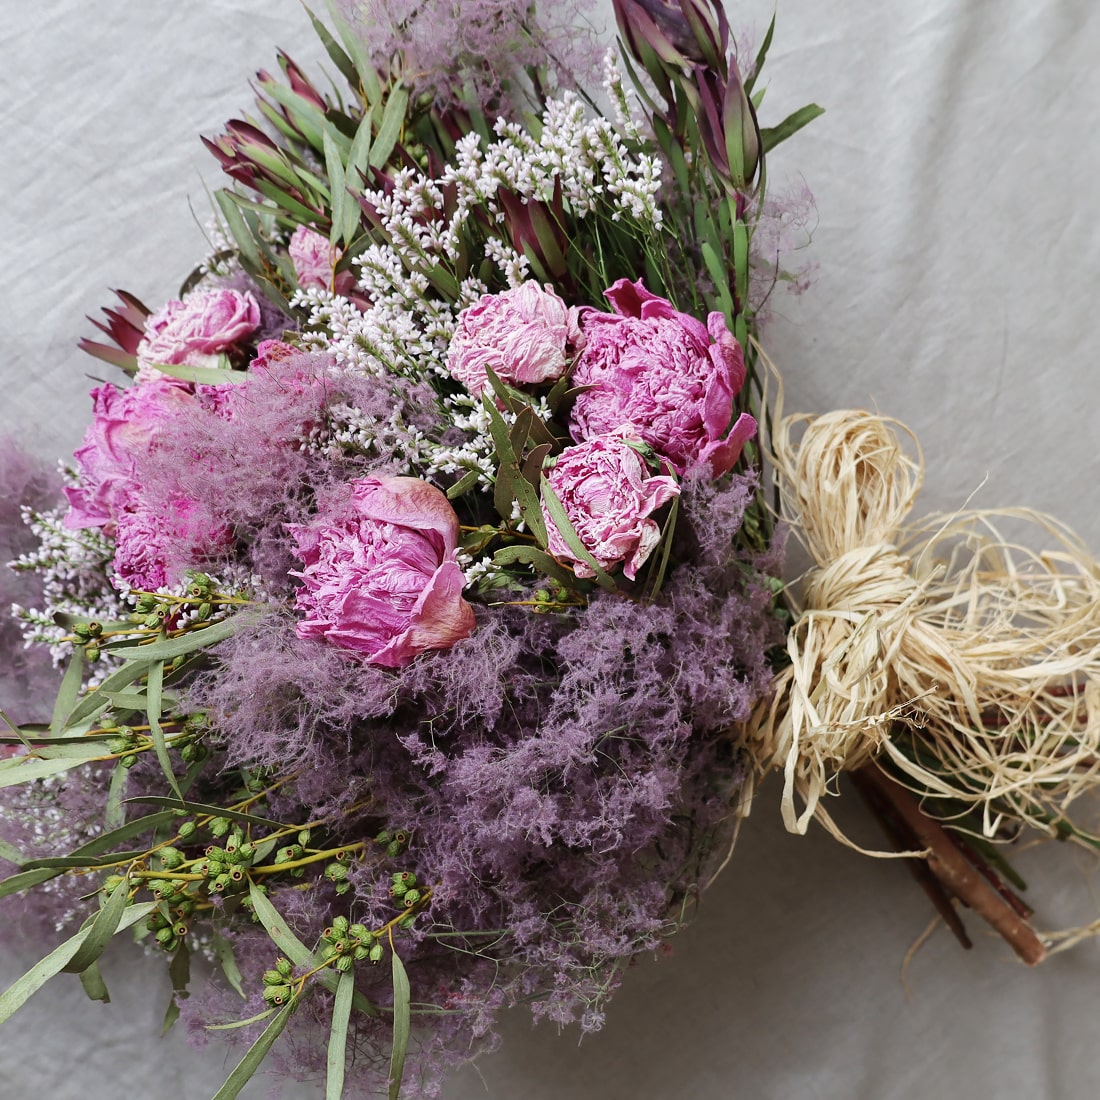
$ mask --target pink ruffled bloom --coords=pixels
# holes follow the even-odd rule
[[[148,452],[159,432],[164,431],[175,417],[196,406],[196,400],[188,388],[159,380],[121,390],[109,383],[90,391],[93,401],[93,422],[86,431],[83,444],[74,454],[81,479],[78,486],[64,489],[71,508],[64,522],[70,528],[104,527],[115,522],[120,514],[132,507],[141,489],[135,479],[135,458]]]
[[[151,364],[206,366],[216,366],[218,354],[241,342],[257,329],[261,320],[260,308],[253,296],[230,289],[219,289],[190,294],[185,300],[171,300],[159,311],[146,320],[144,338],[138,346],[137,355],[140,364],[138,379],[144,381],[151,380],[158,375]]]
[[[115,554],[112,565],[117,578],[129,588],[141,591],[155,591],[180,582],[188,569],[221,550],[227,550],[232,542],[231,530],[223,525],[212,523],[201,514],[194,501],[180,496],[153,508],[144,502],[137,502],[134,507],[118,516],[115,535]]]
[[[491,369],[505,382],[512,385],[538,385],[553,382],[560,378],[583,343],[576,307],[567,307],[557,294],[531,281],[499,294],[483,294],[478,303],[462,311],[448,352],[447,369],[477,397],[488,385],[487,368]]]
[[[560,501],[583,546],[605,571],[622,562],[624,575],[632,580],[660,540],[660,527],[648,516],[680,493],[680,488],[673,476],[651,475],[642,456],[628,442],[638,439],[630,426],[625,426],[617,432],[597,437],[565,449],[547,475],[548,483]],[[548,551],[556,558],[572,563],[575,575],[584,579],[596,576],[592,568],[571,550],[543,504],[542,509],[548,532]]]
[[[329,239],[307,226],[299,226],[291,236],[288,246],[288,251],[299,285],[303,289],[315,288],[327,291],[332,289],[335,266],[341,253],[331,245]]]
[[[424,651],[449,648],[472,633],[476,624],[472,607],[461,597],[465,579],[454,557],[460,528],[458,518],[442,492],[424,481],[409,477],[373,476],[353,481],[348,501],[333,513],[319,515],[312,524],[289,527],[305,568],[292,574],[303,579],[295,603],[304,616],[295,629],[300,638],[318,638],[363,654],[369,662],[388,667],[403,667]]]
[[[746,379],[742,350],[719,312],[709,314],[706,325],[674,309],[670,302],[651,293],[640,283],[620,279],[605,293],[616,313],[585,310],[581,319],[586,343],[572,376],[572,385],[588,388],[576,397],[569,424],[574,438],[591,439],[629,422],[644,441],[681,473],[700,465],[709,465],[714,478],[728,472],[739,457],[744,443],[756,433],[756,419],[743,412],[731,426],[735,397]]]

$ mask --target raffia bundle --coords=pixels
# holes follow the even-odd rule
[[[923,480],[923,462],[915,436],[903,424],[867,412],[840,411],[821,416],[793,416],[780,421],[771,438],[772,461],[783,517],[816,564],[804,576],[786,646],[791,663],[777,677],[774,696],[754,717],[748,732],[760,771],[783,770],[782,813],[788,830],[803,833],[814,816],[844,841],[822,802],[839,772],[888,758],[894,774],[940,818],[975,814],[985,838],[995,838],[1002,825],[1021,821],[1052,834],[1066,835],[1070,804],[1100,781],[1100,569],[1075,534],[1054,520],[1031,510],[964,511],[905,525]],[[998,530],[1008,525],[1028,527],[1026,543],[1009,542]],[[1039,537],[1053,549],[1037,553],[1025,544]],[[909,437],[915,457],[901,442]]]

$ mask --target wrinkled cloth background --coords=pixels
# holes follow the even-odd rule
[[[920,435],[927,459],[926,508],[958,508],[983,481],[975,506],[1034,505],[1061,515],[1100,553],[1100,407],[1093,333],[1100,252],[1100,102],[1094,83],[1100,52],[1100,8],[1091,0],[880,0],[781,0],[762,117],[765,126],[813,98],[829,111],[768,162],[771,181],[803,175],[817,197],[816,283],[802,299],[779,298],[767,346],[784,373],[788,411],[868,406],[906,420]],[[975,924],[976,949],[964,953],[941,928],[913,958],[904,984],[901,964],[932,912],[902,866],[845,850],[817,829],[804,839],[783,833],[774,783],[761,792],[730,865],[668,957],[635,966],[611,1006],[604,1032],[583,1042],[513,1013],[502,1050],[452,1078],[446,1100],[718,1100],[907,1100],[931,1096],[1094,1097],[1100,1084],[1095,1035],[1100,944],[1088,943],[1029,972]],[[54,1],[7,6],[0,77],[3,285],[0,307],[0,428],[17,430],[42,455],[69,454],[89,417],[88,377],[110,371],[74,348],[116,285],[159,307],[205,251],[187,202],[205,220],[204,180],[219,185],[197,137],[251,104],[246,79],[282,46],[304,64],[320,54],[296,0]],[[178,1035],[157,1039],[168,990],[163,966],[116,950],[102,966],[115,1003],[89,1005],[74,978],[50,983],[0,1034],[0,1097],[96,1100],[119,1096],[200,1100],[213,1094],[234,1062],[216,1042],[195,1055]],[[1095,865],[1069,849],[1020,854],[1041,928],[1058,928],[1100,917]],[[842,825],[868,845],[879,841],[850,788],[833,805]],[[732,23],[763,33],[771,13],[767,0],[751,0],[730,10]],[[0,957],[4,987],[39,956]],[[257,1082],[244,1095],[261,1098],[268,1086]],[[307,1085],[288,1096],[321,1096]]]

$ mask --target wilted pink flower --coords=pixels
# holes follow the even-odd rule
[[[78,486],[64,489],[71,508],[64,522],[70,528],[100,527],[113,523],[121,513],[131,506],[139,491],[135,476],[135,461],[148,452],[159,432],[166,430],[173,418],[196,406],[196,400],[188,388],[160,380],[137,385],[122,391],[109,383],[92,390],[93,422],[86,431],[83,444],[74,454],[81,479]]]
[[[299,285],[303,289],[315,288],[325,290],[332,289],[334,269],[341,253],[330,244],[329,238],[306,226],[299,226],[291,236],[288,246],[288,251]]]
[[[201,514],[194,501],[179,496],[154,507],[143,501],[117,516],[113,568],[118,578],[133,590],[152,591],[181,582],[187,569],[200,564],[221,550],[227,549],[231,542],[231,531],[223,525],[212,523]]]
[[[681,491],[674,477],[650,475],[644,459],[629,441],[640,442],[628,425],[616,432],[593,438],[564,450],[546,476],[549,484],[560,501],[583,546],[605,571],[622,562],[624,575],[632,580],[661,538],[657,522],[647,517]],[[596,573],[569,548],[543,503],[542,509],[548,532],[548,550],[553,556],[571,562],[576,576],[591,578]]]
[[[583,343],[576,307],[568,307],[556,293],[532,281],[498,294],[483,294],[478,303],[462,311],[448,352],[447,369],[477,397],[487,385],[487,368],[491,368],[503,381],[513,385],[535,385],[555,381],[563,375],[570,362]]]
[[[742,350],[728,329],[721,313],[711,312],[706,326],[650,292],[640,283],[620,279],[606,293],[616,313],[585,310],[581,320],[586,342],[571,379],[574,385],[590,387],[577,396],[569,424],[575,439],[590,439],[629,422],[641,438],[680,472],[707,463],[715,477],[729,471],[756,430],[755,418],[743,412],[731,427],[735,396],[746,378]]]
[[[157,374],[150,364],[206,366],[216,365],[216,356],[242,341],[256,330],[261,320],[260,308],[251,294],[227,289],[191,293],[184,301],[172,299],[159,311],[147,318],[144,338],[138,346],[139,380],[151,380]]]
[[[423,480],[407,477],[372,476],[351,482],[348,500],[309,525],[290,526],[304,569],[293,574],[304,581],[295,603],[305,615],[295,629],[300,638],[319,638],[364,654],[370,663],[399,668],[426,650],[447,649],[474,631],[474,611],[461,595],[465,579],[454,557],[459,531],[458,519],[443,493]]]

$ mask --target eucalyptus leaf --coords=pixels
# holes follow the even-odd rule
[[[6,841],[0,838],[0,859],[14,864],[19,866],[23,861],[23,857],[19,851]]]
[[[594,574],[596,583],[610,591],[618,591],[617,585],[614,580],[599,564],[592,554],[583,544],[558,497],[544,475],[541,486],[542,499],[547,511],[570,551],[580,560],[587,564]]]
[[[279,1008],[273,1007],[267,1009],[248,1019],[236,1021],[230,1023],[217,1025],[205,1025],[203,1030],[214,1031],[223,1031],[236,1030],[250,1025],[264,1019],[268,1018],[276,1012]]]
[[[98,690],[91,690],[81,699],[65,719],[64,728],[71,728],[81,721],[109,705],[109,693],[117,691],[129,685],[146,674],[148,661],[136,660],[129,662],[108,677],[100,685]]]
[[[108,829],[116,828],[125,822],[125,811],[122,806],[122,800],[128,781],[129,769],[121,766],[116,763],[108,789],[107,797],[104,814],[104,827]]]
[[[177,797],[182,801],[183,796],[172,767],[163,729],[160,722],[161,713],[164,666],[161,661],[154,661],[149,670],[147,682],[147,717],[156,756],[170,788]]]
[[[236,196],[233,192],[223,189],[215,193],[215,200],[225,221],[228,231],[241,255],[242,259],[256,267],[260,267],[260,256],[255,239],[241,211],[235,203]]]
[[[0,881],[0,898],[13,895],[56,877],[62,873],[61,869],[47,868],[23,871]]]
[[[176,997],[173,993],[169,999],[161,1029],[161,1038],[166,1037],[180,1017],[180,1008]]]
[[[388,1096],[389,1100],[395,1100],[399,1097],[410,1032],[410,985],[405,967],[391,944],[392,974],[394,995],[393,1010],[393,1041],[390,1066]]]
[[[247,371],[217,367],[194,366],[186,364],[152,364],[156,370],[168,376],[189,382],[209,385],[232,384],[240,384],[248,380],[250,376]]]
[[[50,733],[57,733],[64,727],[66,715],[71,712],[78,699],[83,676],[84,651],[82,647],[75,647],[66,670],[55,703],[49,727]]]
[[[349,970],[340,974],[334,999],[327,1058],[326,1089],[325,1096],[326,1100],[341,1100],[344,1086],[347,1038],[355,983],[354,970]]]
[[[166,796],[138,796],[125,801],[128,805],[132,803],[166,806],[186,811],[190,813],[230,819],[270,828],[283,828],[281,822],[227,809],[219,806]]]
[[[75,954],[61,969],[67,973],[80,973],[95,962],[102,953],[110,939],[118,929],[123,914],[129,902],[130,880],[127,874],[112,890],[105,903],[93,920]]]
[[[237,964],[232,944],[223,936],[218,931],[214,931],[212,938],[212,950],[229,984],[243,999],[247,1000],[247,995],[244,990],[241,973]]]
[[[215,1095],[212,1100],[234,1100],[262,1063],[268,1052],[285,1027],[298,1002],[296,997],[292,997],[271,1022],[247,1052]]]
[[[79,766],[103,754],[103,746],[97,743],[91,743],[86,752],[77,756],[57,759],[39,759],[27,756],[16,758],[12,762],[14,766],[0,765],[0,788],[14,786],[63,772]]]
[[[371,61],[370,54],[362,35],[348,24],[332,0],[326,0],[326,6],[343,44],[354,65],[363,92],[371,104],[381,99],[381,87],[377,73]]]
[[[459,498],[472,489],[477,483],[482,471],[475,469],[470,469],[461,478],[447,489],[446,495],[449,500],[453,500]]]
[[[170,660],[224,640],[236,632],[242,624],[242,616],[238,615],[189,630],[179,637],[161,640],[143,645],[117,648],[111,651],[113,656],[153,662]]]
[[[326,170],[330,181],[330,197],[332,225],[330,231],[330,245],[335,249],[339,244],[343,219],[345,202],[351,201],[346,192],[344,164],[341,157],[341,153],[330,133],[326,130],[323,134],[323,147]]]
[[[83,928],[48,954],[7,989],[0,997],[0,1025],[5,1022],[36,992],[51,978],[60,973],[79,951],[90,929]],[[157,903],[151,902],[129,907],[115,931],[121,931],[132,926],[148,916],[156,907]]]
[[[110,995],[99,969],[98,962],[93,962],[89,966],[79,973],[80,982],[86,994],[91,1000],[106,1003],[110,1003]]]
[[[518,563],[531,565],[540,572],[568,587],[575,585],[577,579],[572,571],[564,567],[554,558],[544,551],[530,545],[512,545],[501,548],[493,555],[494,565],[504,566]]]
[[[250,882],[250,898],[256,915],[279,950],[298,966],[310,969],[315,965],[314,954],[292,931],[286,921],[267,897],[254,882]]]

